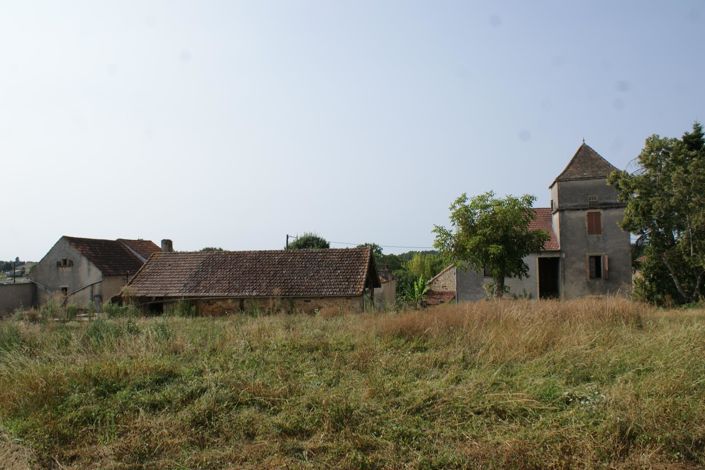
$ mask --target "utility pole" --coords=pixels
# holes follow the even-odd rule
[[[17,283],[16,282],[16,268],[17,260],[13,261],[13,284]]]
[[[289,248],[289,240],[290,238],[295,239],[299,238],[297,237],[299,236],[295,236],[287,234],[286,235],[286,246],[285,244],[287,251]]]

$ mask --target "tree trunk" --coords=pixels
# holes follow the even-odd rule
[[[505,290],[505,280],[504,276],[500,276],[502,277],[497,277],[494,279],[495,285],[495,298],[500,299],[502,298]]]
[[[670,276],[672,279],[677,290],[682,297],[685,302],[689,302],[690,298],[683,289],[673,268],[668,260],[666,253],[663,253],[661,257],[668,271]]]

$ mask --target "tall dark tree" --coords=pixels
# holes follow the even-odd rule
[[[311,232],[307,232],[299,236],[292,242],[290,242],[288,248],[291,249],[326,249],[330,248],[330,244],[327,240],[315,233]]]
[[[634,173],[616,172],[610,176],[610,182],[616,185],[621,200],[627,203],[623,227],[638,236],[638,243],[643,249],[640,275],[636,279],[636,292],[646,300],[664,303],[671,301],[678,303],[694,302],[702,298],[705,279],[705,141],[702,126],[696,122],[691,131],[684,134],[681,139],[661,137],[655,134],[646,139],[645,145],[637,159],[639,167]]]
[[[505,292],[505,278],[510,277],[522,278],[528,276],[528,267],[522,259],[531,253],[540,251],[545,243],[551,236],[543,230],[529,230],[529,224],[534,218],[533,204],[536,198],[528,194],[520,197],[508,196],[504,198],[496,198],[493,192],[487,192],[470,199],[464,193],[450,205],[451,229],[436,225],[434,231],[436,235],[434,246],[454,261],[468,265],[477,271],[488,270],[494,282],[494,297],[501,298]]]

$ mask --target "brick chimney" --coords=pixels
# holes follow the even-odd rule
[[[168,239],[162,239],[161,242],[161,251],[164,252],[173,252],[173,244],[172,240]]]

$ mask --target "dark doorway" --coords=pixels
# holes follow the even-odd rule
[[[539,298],[559,298],[559,266],[560,258],[556,257],[538,257],[539,285]]]

